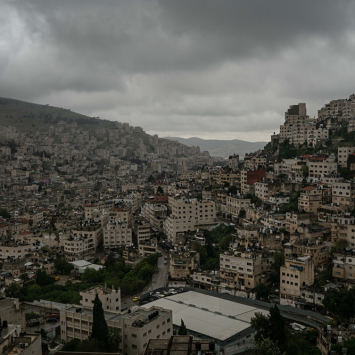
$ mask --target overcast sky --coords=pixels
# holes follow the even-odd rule
[[[112,1],[100,0],[0,0],[0,96],[63,107],[91,116],[131,123],[159,136],[171,136],[268,141],[270,136],[284,122],[284,113],[291,104],[306,102],[309,115],[316,116],[318,109],[331,99],[344,98],[355,92],[355,2],[327,0],[270,1],[260,0],[173,0]]]

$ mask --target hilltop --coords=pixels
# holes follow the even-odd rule
[[[167,139],[173,140],[191,147],[192,146],[199,146],[202,151],[209,151],[211,156],[220,157],[227,157],[234,154],[239,154],[242,159],[245,155],[263,148],[268,142],[250,142],[236,139],[232,140],[207,140],[195,137],[187,138],[188,139],[177,137],[164,137]]]

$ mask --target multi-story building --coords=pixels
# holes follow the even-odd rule
[[[334,254],[333,261],[333,268],[332,275],[335,279],[339,281],[346,280],[355,280],[355,255],[351,250],[348,251]]]
[[[286,218],[285,222],[286,222],[285,228],[289,233],[293,234],[303,225],[307,225],[311,223],[311,217],[310,213],[302,212],[297,212],[295,213],[291,212],[287,212],[286,214]]]
[[[333,100],[323,106],[318,112],[318,118],[323,120],[332,117],[336,117],[343,121],[347,121],[355,116],[355,95],[350,95],[349,99],[341,99]]]
[[[132,228],[128,227],[128,222],[123,222],[120,220],[109,219],[107,226],[103,229],[103,242],[104,246],[109,248],[121,246],[133,243]]]
[[[132,227],[132,222],[133,218],[132,211],[132,206],[124,204],[125,203],[116,203],[113,208],[112,211],[110,211],[109,215],[110,219],[120,220],[127,223],[129,227]]]
[[[289,304],[294,305],[295,299],[299,298],[301,294],[301,288],[313,285],[314,281],[314,262],[311,256],[307,256],[305,257],[300,257],[294,258],[290,257],[285,260],[285,264],[280,269],[280,304],[285,305]]]
[[[175,251],[170,251],[170,259],[169,270],[171,279],[178,280],[186,279],[199,265],[200,261],[200,256],[198,252],[194,251],[183,252]]]
[[[308,186],[301,189],[301,193],[298,202],[298,207],[306,212],[313,213],[317,213],[318,208],[322,205],[322,199],[323,193],[322,189],[321,189],[316,186]]]
[[[158,249],[157,248],[157,241],[155,240],[152,240],[148,241],[141,241],[138,243],[138,247],[139,255],[144,258],[145,258],[157,253]]]
[[[255,188],[254,184],[257,182],[261,181],[266,178],[266,172],[265,168],[262,167],[252,171],[244,170],[241,171],[241,192],[244,194],[249,193],[253,193],[255,192]]]
[[[307,163],[307,164],[309,171],[309,177],[311,178],[315,178],[319,180],[322,176],[332,174],[337,174],[337,164],[334,160],[334,157],[332,157],[327,159],[319,158],[311,158]]]
[[[143,218],[135,220],[134,226],[135,240],[137,245],[142,242],[145,241],[149,240],[151,236],[151,230],[150,223],[146,220]]]
[[[199,228],[208,228],[216,223],[216,217],[215,202],[208,200],[199,201],[195,199],[174,198],[169,196],[169,205],[172,211],[171,215],[164,221],[164,231],[171,242],[175,243],[177,233],[193,231]]]
[[[21,259],[25,258],[26,255],[30,253],[32,247],[30,244],[24,243],[17,243],[16,241],[12,241],[8,240],[10,241],[5,241],[0,244],[0,259],[4,261],[4,260],[9,259]]]
[[[97,294],[102,304],[103,310],[116,311],[121,311],[121,292],[119,288],[116,291],[113,286],[112,289],[99,285],[101,286],[95,286],[86,290],[80,292],[81,299],[80,304],[81,306],[89,308],[93,308],[93,303]]]
[[[143,217],[144,218],[149,222],[151,226],[161,231],[163,230],[164,219],[165,220],[167,216],[167,206],[163,204],[159,204],[147,202],[143,205],[141,213]]]
[[[238,168],[239,164],[239,155],[234,154],[234,155],[229,156],[228,165],[230,169],[234,169]]]
[[[243,196],[239,195],[241,196],[226,196],[226,203],[225,205],[221,205],[221,212],[228,214],[230,214],[233,218],[237,218],[241,209],[246,209],[250,204],[251,200],[243,198]]]
[[[244,290],[253,288],[262,282],[267,282],[266,274],[270,269],[272,262],[272,257],[273,253],[268,250],[258,248],[253,250],[242,248],[237,248],[232,251],[224,252],[226,253],[220,255],[220,276],[221,282],[234,288]]]
[[[338,162],[340,167],[347,167],[348,159],[350,154],[355,153],[355,147],[338,147]]]
[[[120,346],[119,352],[128,355],[132,355],[143,354],[150,338],[169,339],[173,332],[172,311],[157,307],[145,308],[133,307],[131,313],[122,313],[104,310],[104,315],[109,328],[115,328],[119,329],[122,339]],[[90,308],[71,305],[61,309],[60,313],[61,327],[61,340],[66,343],[76,337],[81,340],[88,339],[92,328],[93,318],[93,310]]]
[[[332,185],[332,203],[336,204],[345,208],[348,208],[354,206],[355,198],[355,183],[353,182],[337,182]]]

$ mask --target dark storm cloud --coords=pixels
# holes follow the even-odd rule
[[[255,0],[251,1],[166,0],[146,1],[86,1],[11,0],[0,3],[0,96],[50,103],[104,118],[130,121],[149,131],[170,132],[185,132],[194,135],[222,132],[250,132],[249,139],[255,139],[263,131],[275,131],[282,122],[283,113],[291,103],[306,102],[312,114],[330,99],[345,97],[352,93],[355,74],[353,70],[355,17],[354,1],[299,1],[295,2]]]

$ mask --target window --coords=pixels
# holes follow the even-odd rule
[[[137,345],[133,344],[132,343],[132,348],[135,349],[137,349]]]

